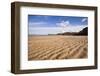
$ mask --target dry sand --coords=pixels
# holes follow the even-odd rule
[[[63,59],[76,59],[83,58],[87,58],[88,50],[88,41],[87,36],[63,36],[57,35],[55,36],[29,36],[28,43],[28,60],[48,60]]]

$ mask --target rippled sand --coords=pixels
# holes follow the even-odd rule
[[[88,41],[87,36],[64,36],[56,35],[54,36],[29,36],[28,43],[28,60],[48,60],[63,59],[74,59],[78,58],[76,59],[83,58],[87,58],[88,50]]]

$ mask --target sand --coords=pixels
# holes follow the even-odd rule
[[[88,56],[87,57],[88,53],[88,41],[87,36],[67,36],[56,35],[52,36],[29,36],[28,43],[28,60],[54,60],[58,59],[56,60],[61,59],[74,59],[87,58]]]

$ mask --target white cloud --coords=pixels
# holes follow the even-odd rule
[[[56,25],[62,27],[66,27],[70,25],[70,22],[68,21],[61,21],[60,23],[56,23]]]
[[[56,25],[59,27],[33,27],[29,27],[29,34],[42,35],[54,34],[68,32],[78,32],[82,30],[84,28],[88,26],[86,25],[75,25],[75,26],[70,24],[70,21],[66,20],[68,21],[61,21],[60,23],[56,23]],[[45,22],[38,22],[30,24],[35,26],[40,24],[40,25],[41,26],[41,24],[46,24]],[[82,20],[85,21],[85,20],[86,19]]]
[[[76,26],[69,26],[64,28],[60,27],[33,27],[29,28],[29,34],[39,35],[43,35],[54,34],[66,32],[78,32],[82,30],[84,28],[88,26],[86,25],[81,25],[83,26],[78,25]]]
[[[44,22],[29,22],[29,26],[34,26],[32,27],[44,25],[48,23]]]
[[[29,28],[29,34],[39,35],[43,35],[54,34],[61,33],[62,28],[58,27],[36,27],[34,28]]]
[[[81,22],[85,22],[87,19],[88,18],[83,18]]]

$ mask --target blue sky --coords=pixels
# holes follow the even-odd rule
[[[53,16],[39,15],[28,15],[28,20],[29,34],[35,34],[44,35],[51,34],[55,34],[63,32],[78,32],[79,31],[88,25],[88,17],[82,17],[68,16]]]

